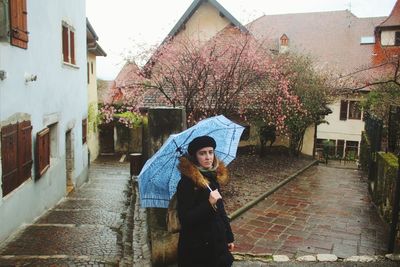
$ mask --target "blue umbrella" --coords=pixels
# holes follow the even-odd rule
[[[215,152],[217,157],[227,165],[235,158],[237,149],[244,127],[237,124],[231,121],[222,115],[218,115],[201,121],[195,125],[180,133],[171,135],[162,146],[144,165],[138,177],[140,197],[140,202],[142,207],[156,207],[167,208],[170,200],[176,191],[177,185],[180,179],[180,173],[177,167],[180,157],[187,152],[188,145],[195,137],[206,135],[213,137],[217,144]]]

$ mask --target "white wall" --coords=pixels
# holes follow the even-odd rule
[[[19,226],[24,223],[28,223],[58,202],[66,193],[65,146],[65,133],[68,128],[72,129],[74,137],[74,182],[78,184],[83,182],[87,176],[87,145],[82,145],[82,130],[81,123],[82,119],[87,117],[86,56],[86,28],[85,1],[77,0],[36,0],[27,2],[29,41],[27,50],[12,46],[6,42],[0,42],[0,70],[7,71],[7,79],[0,81],[0,123],[4,122],[17,112],[22,112],[30,115],[32,124],[32,145],[36,139],[36,133],[53,122],[58,122],[58,152],[46,174],[37,181],[29,179],[17,189],[0,200],[0,241],[4,239]],[[62,40],[61,28],[63,20],[75,28],[75,50],[76,66],[66,66],[62,60]],[[24,77],[25,73],[37,75],[37,81],[25,83]],[[2,193],[0,188],[0,197]]]
[[[350,141],[356,141],[361,142],[361,133],[364,129],[364,122],[361,118],[361,120],[348,119],[344,121],[340,120],[340,101],[338,101],[333,104],[329,106],[333,112],[324,118],[330,124],[322,124],[318,125],[317,130],[317,139],[333,139],[338,140],[338,139]]]

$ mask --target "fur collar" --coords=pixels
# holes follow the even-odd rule
[[[189,178],[194,182],[196,186],[203,188],[206,188],[209,183],[209,181],[203,176],[194,163],[193,163],[187,158],[183,156],[179,159],[180,161],[178,165],[178,168],[183,175]],[[219,161],[219,164],[216,170],[216,174],[217,180],[220,185],[226,185],[229,181],[228,171],[223,162]]]

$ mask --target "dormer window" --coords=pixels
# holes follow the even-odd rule
[[[286,34],[283,34],[280,39],[280,45],[283,46],[288,46],[289,39]]]
[[[289,43],[289,39],[287,35],[285,34],[284,34],[280,37],[279,42],[279,53],[283,53],[288,52],[289,46],[288,48]]]

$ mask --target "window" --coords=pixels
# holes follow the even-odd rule
[[[91,62],[91,74],[93,74],[94,70],[93,62]]]
[[[400,44],[400,31],[396,31],[395,34],[395,46],[399,46]]]
[[[283,46],[288,46],[288,43],[289,39],[286,34],[283,34],[280,39],[280,45]]]
[[[351,160],[355,160],[358,156],[358,148],[359,142],[357,141],[346,141],[346,158],[350,159]]]
[[[32,128],[30,120],[17,123],[5,126],[1,128],[1,139],[2,183],[3,196],[5,196],[14,190],[31,176],[32,158],[32,139],[31,134]]]
[[[344,146],[345,140],[337,140],[337,148],[336,155],[341,158],[343,158],[344,154]]]
[[[75,36],[74,30],[71,26],[63,22],[62,27],[62,43],[63,61],[70,64],[74,65],[76,64],[75,57],[75,39],[74,34]]]
[[[0,21],[1,35],[9,31],[11,45],[22,48],[27,49],[28,45],[28,41],[27,20],[27,9],[26,0],[14,0],[8,1],[8,7],[9,14],[7,14],[7,5],[7,1],[1,0],[0,3],[1,9],[0,7],[1,16]],[[7,20],[7,15],[9,16],[9,26]]]
[[[375,44],[375,37],[373,36],[363,36],[362,38],[361,36],[360,44],[363,45],[371,44]]]
[[[36,177],[37,179],[41,177],[46,172],[50,165],[50,128],[46,128],[41,131],[37,133],[36,144]]]
[[[90,82],[90,78],[89,67],[89,62],[87,62],[87,84],[91,83]]]
[[[362,113],[359,101],[355,101],[341,100],[340,109],[340,120],[345,120],[350,119],[361,120]]]
[[[87,141],[87,119],[83,119],[85,120],[82,120],[82,142],[84,145]]]
[[[347,120],[347,113],[348,105],[348,101],[344,100],[341,100],[340,109],[340,120]]]
[[[349,101],[349,119],[355,119],[360,120],[361,118],[361,110],[360,106],[359,101]]]

